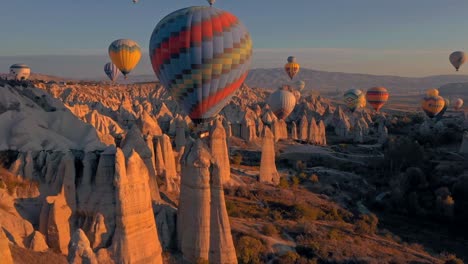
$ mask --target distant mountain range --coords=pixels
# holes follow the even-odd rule
[[[460,95],[468,96],[468,75],[457,74],[451,75],[439,75],[424,77],[407,77],[380,75],[360,74],[353,73],[333,72],[320,71],[308,69],[302,69],[292,82],[287,76],[282,68],[277,68],[265,69],[252,69],[249,73],[246,84],[251,87],[274,89],[284,84],[292,84],[299,80],[304,80],[306,83],[306,90],[317,90],[323,92],[343,91],[352,88],[367,89],[374,86],[383,86],[394,92],[402,93],[407,92],[419,92],[429,88],[438,88],[442,86],[444,90],[451,89],[451,93]],[[127,80],[119,79],[119,83],[149,82],[158,81],[154,75],[130,75]],[[33,74],[33,79],[52,80],[64,80],[64,78],[39,74]],[[108,81],[103,77],[95,80],[102,81]]]

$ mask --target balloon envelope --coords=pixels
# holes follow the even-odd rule
[[[115,82],[117,79],[120,73],[119,70],[116,65],[110,62],[106,64],[105,63],[104,70],[106,74],[112,82]]]
[[[362,99],[361,99],[363,95],[362,91],[358,89],[351,89],[347,91],[346,91],[344,95],[344,101],[349,110],[353,112],[359,107],[362,105]]]
[[[464,52],[460,51],[456,51],[452,53],[451,53],[449,57],[449,61],[455,68],[457,72],[463,63],[464,64],[466,61],[466,55]]]
[[[207,1],[210,5],[211,6],[217,1],[215,0],[207,0]]]
[[[457,98],[453,103],[453,108],[456,110],[460,110],[462,107],[464,103],[464,102],[461,98]]]
[[[300,65],[298,63],[294,62],[288,62],[284,67],[286,72],[290,78],[292,80],[298,73],[300,69]]]
[[[120,39],[111,43],[108,50],[111,60],[123,74],[125,77],[135,68],[139,61],[141,57],[141,49],[139,45],[135,41],[128,39]]]
[[[277,118],[285,120],[291,113],[294,109],[296,104],[296,98],[293,93],[290,92],[284,89],[278,89],[278,90],[274,92],[269,96],[268,101],[270,108],[276,116]]]
[[[10,66],[10,74],[17,80],[26,80],[29,78],[30,74],[30,67],[25,64],[12,64],[14,65]]]
[[[213,7],[203,6],[205,7],[189,7],[176,11],[162,19],[153,31],[150,41],[149,53],[153,69],[158,78],[185,112],[196,122],[202,122],[215,116],[231,98],[236,90],[242,85],[247,75],[251,60],[252,50],[252,43],[249,32],[239,19],[230,13]]]
[[[441,112],[444,107],[445,103],[445,99],[440,96],[433,96],[427,97],[428,96],[424,97],[421,103],[422,107],[424,111],[428,117],[432,118],[435,116],[440,112]]]
[[[448,108],[448,107],[450,104],[450,102],[448,98],[444,98],[444,105],[442,109],[436,116],[438,118],[442,118]]]
[[[368,90],[366,94],[366,98],[370,105],[377,111],[379,111],[388,100],[389,96],[389,94],[386,88],[384,87],[373,87]]]
[[[439,92],[438,89],[432,88],[433,89],[428,89],[426,92],[426,96],[429,97],[434,97],[439,96]]]
[[[304,81],[300,80],[301,81],[297,81],[296,84],[297,87],[299,91],[301,91],[305,88],[306,84]]]

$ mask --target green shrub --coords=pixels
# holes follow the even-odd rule
[[[281,264],[296,264],[299,259],[300,259],[300,255],[298,253],[291,251],[290,251],[280,256],[276,261],[275,259],[274,263]]]
[[[355,231],[360,234],[373,234],[377,231],[378,219],[376,215],[372,214],[361,214],[359,218],[355,225]]]
[[[300,219],[306,220],[309,221],[313,221],[317,220],[322,213],[323,215],[323,211],[321,209],[314,207],[311,206],[306,203],[299,203],[294,205],[294,210],[295,218],[299,220]]]
[[[318,175],[314,174],[310,177],[310,181],[315,184],[318,183],[319,183],[319,179]]]
[[[328,236],[330,240],[342,240],[344,237],[341,231],[335,228],[333,228],[329,231]]]
[[[268,223],[264,225],[263,225],[262,229],[262,233],[267,236],[273,236],[278,234],[279,233],[277,229],[274,224]]]
[[[265,263],[262,261],[262,257],[265,253],[265,248],[261,241],[257,239],[250,236],[242,236],[239,240],[236,246],[237,257],[240,264],[256,264]]]
[[[300,178],[296,176],[294,177],[292,177],[292,182],[291,186],[294,187],[298,187],[298,186],[300,182]]]
[[[288,178],[282,177],[280,178],[279,187],[281,188],[285,188],[283,189],[289,188],[289,183],[287,179]]]

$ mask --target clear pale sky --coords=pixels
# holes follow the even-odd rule
[[[282,67],[288,54],[295,55],[304,67],[320,70],[411,76],[454,73],[448,61],[448,54],[454,50],[468,50],[468,1],[461,0],[218,0],[215,6],[229,11],[238,16],[249,29],[254,42],[254,56],[253,67]],[[9,64],[17,62],[31,63],[34,71],[71,77],[97,77],[102,73],[89,76],[96,69],[101,69],[106,60],[108,45],[117,38],[130,38],[140,43],[145,54],[134,74],[151,74],[151,67],[146,55],[150,36],[157,22],[170,12],[190,5],[206,5],[206,0],[140,0],[138,4],[133,4],[131,0],[6,0],[1,2],[0,29],[0,72],[6,72]],[[61,55],[81,55],[78,65],[75,61],[76,57],[65,57]],[[55,55],[51,61],[40,55]]]

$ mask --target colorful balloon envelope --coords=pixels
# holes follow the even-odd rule
[[[290,78],[291,80],[298,74],[300,69],[300,65],[299,64],[295,62],[295,58],[294,57],[290,57],[288,58],[288,62],[284,67],[286,72]],[[294,60],[291,59],[291,62],[289,62],[290,60],[290,58],[294,58]]]
[[[120,73],[119,70],[116,65],[110,62],[106,64],[105,63],[104,70],[105,74],[107,75],[112,82],[115,82],[117,79]]]
[[[449,57],[449,61],[455,68],[457,72],[461,66],[462,65],[466,62],[466,58],[467,58],[465,53],[461,51],[456,51],[452,53],[451,53]]]
[[[173,12],[161,20],[153,31],[150,41],[149,53],[153,69],[160,81],[194,122],[200,123],[215,116],[224,107],[244,81],[247,76],[251,61],[252,49],[252,43],[249,32],[239,19],[230,13],[213,7],[206,6],[202,7],[189,7]]]
[[[300,80],[301,81],[297,81],[296,84],[298,90],[301,91],[305,88],[306,84],[304,81]]]
[[[29,78],[30,74],[30,67],[25,64],[15,64],[11,66],[10,67],[10,74],[17,80],[26,80]]]
[[[293,93],[285,89],[281,88],[269,95],[268,101],[267,101],[270,107],[270,108],[276,116],[277,118],[285,120],[291,113],[294,109],[296,104],[296,98]]]
[[[435,117],[437,114],[441,112],[445,105],[445,101],[443,97],[439,96],[432,96],[430,97],[424,97],[421,103],[423,109],[427,116],[431,118]]]
[[[207,1],[210,5],[211,6],[217,1],[215,0],[207,0]]]
[[[141,49],[139,45],[135,41],[128,39],[120,39],[111,43],[108,50],[111,60],[117,67],[121,71],[125,78],[127,78],[127,76],[137,65],[141,57]]]
[[[459,110],[461,109],[464,103],[464,102],[461,98],[457,98],[453,103],[453,108],[458,111]]]
[[[362,105],[363,98],[363,94],[361,90],[357,89],[351,89],[347,91],[346,91],[344,95],[344,101],[346,105],[351,112],[353,112]]]
[[[434,97],[439,96],[439,92],[438,89],[432,88],[433,89],[428,89],[426,92],[426,96],[429,97]]]
[[[448,107],[450,104],[450,102],[448,98],[444,98],[444,105],[442,109],[436,116],[438,118],[442,118],[448,108]]]
[[[389,94],[386,88],[384,87],[373,87],[368,90],[366,94],[366,98],[368,103],[374,108],[374,110],[378,112],[385,104],[388,100],[389,96]]]

